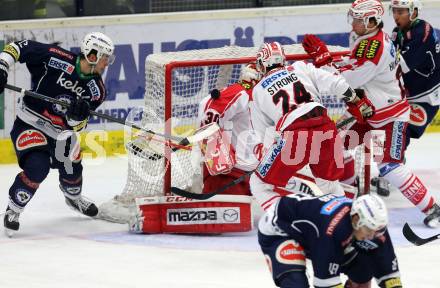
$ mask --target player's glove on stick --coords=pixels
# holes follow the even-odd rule
[[[0,61],[0,93],[3,93],[5,86],[7,82],[8,74],[8,69],[9,69],[8,65],[5,61],[1,60]]]
[[[306,34],[302,42],[302,45],[304,49],[313,59],[313,64],[318,68],[322,66],[326,65],[332,62],[332,57],[325,43],[315,35],[311,34]]]
[[[72,102],[69,107],[66,114],[68,118],[77,121],[82,121],[86,119],[90,116],[90,107],[88,102],[83,100],[84,99],[77,99],[73,101]]]
[[[68,124],[72,127],[73,130],[78,132],[79,131],[83,130],[86,126],[90,115],[90,107],[88,102],[83,100],[84,99],[76,99],[71,102],[71,103],[66,113],[67,119]]]
[[[373,116],[375,112],[375,108],[371,101],[367,98],[363,89],[356,89],[354,90],[350,89],[343,95],[346,96],[342,99],[346,102],[348,112],[353,115],[356,119],[358,123],[365,123],[365,119],[367,119]]]

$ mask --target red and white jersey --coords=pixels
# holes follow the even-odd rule
[[[236,83],[221,90],[219,99],[214,99],[210,96],[204,97],[199,105],[198,118],[201,127],[216,121],[222,129],[230,135],[231,143],[235,150],[236,163],[235,167],[241,170],[248,171],[255,169],[259,162],[253,152],[254,147],[261,142],[253,130],[250,121],[249,105],[250,97],[248,93],[240,84]]]
[[[275,126],[277,131],[282,131],[299,117],[309,112],[314,108],[318,106],[324,107],[321,103],[321,98],[330,95],[336,95],[342,97],[349,87],[344,77],[321,69],[315,68],[312,64],[308,64],[304,62],[298,61],[291,65],[280,68],[274,69],[267,73],[253,89],[253,100],[250,105],[251,109],[251,118],[253,127],[259,135],[264,136],[267,128]]]
[[[364,89],[368,98],[376,108],[375,115],[367,120],[370,125],[376,128],[381,127],[386,124],[397,120],[402,121],[409,121],[410,108],[405,96],[405,92],[401,80],[401,76],[399,72],[399,57],[395,48],[389,36],[381,30],[359,37],[353,31],[350,36],[350,46],[351,54],[344,66],[339,66],[338,69],[353,89],[359,88]]]

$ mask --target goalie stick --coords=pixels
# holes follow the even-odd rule
[[[202,130],[195,134],[188,136],[184,138],[178,137],[171,135],[158,133],[148,129],[143,128],[139,126],[134,123],[102,113],[90,110],[90,115],[96,116],[119,124],[131,126],[131,127],[145,132],[154,135],[162,137],[166,139],[178,142],[178,144],[170,142],[169,145],[175,147],[171,150],[175,151],[181,148],[181,146],[185,146],[196,143],[206,138],[210,135],[214,133],[219,130],[219,125],[207,125],[206,129]],[[48,96],[32,91],[26,90],[6,83],[5,88],[6,88],[24,95],[56,104],[60,105],[67,108],[70,104],[67,102],[52,98]]]
[[[403,227],[402,232],[405,238],[410,242],[417,246],[423,245],[438,239],[440,239],[440,234],[437,234],[428,238],[422,238],[415,234],[415,233],[411,228],[408,223],[405,223]]]
[[[238,178],[223,186],[214,190],[214,191],[207,193],[199,194],[201,193],[195,193],[184,190],[177,187],[171,187],[171,191],[173,194],[187,198],[199,200],[206,200],[212,197],[225,191],[231,187],[235,186],[243,181],[252,174],[256,170],[247,171],[247,172]],[[338,130],[342,128],[357,119],[354,117],[350,117],[340,121],[336,124]]]

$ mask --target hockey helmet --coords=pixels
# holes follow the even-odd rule
[[[353,215],[358,214],[359,220],[354,227],[354,229],[358,229],[363,226],[375,231],[377,231],[385,227],[388,223],[388,216],[386,207],[384,201],[379,197],[375,195],[367,194],[359,197],[353,202],[351,211],[349,215]]]
[[[422,4],[420,0],[392,0],[390,4],[390,10],[391,12],[393,8],[405,8],[409,9],[409,15],[412,17],[414,10],[417,9],[419,14],[422,7]],[[417,18],[410,18],[412,20],[410,21],[414,21]]]
[[[285,64],[286,58],[284,50],[281,44],[277,42],[273,42],[269,43],[263,43],[260,47],[257,53],[256,62],[256,70],[264,75],[268,71],[267,67],[268,68],[275,66],[284,66]]]
[[[89,64],[96,65],[101,58],[105,55],[109,57],[109,64],[113,64],[115,57],[113,54],[114,50],[114,45],[112,41],[109,37],[104,34],[100,32],[92,32],[87,34],[84,38],[82,42],[81,48],[81,52],[85,57],[85,58]],[[87,56],[92,52],[96,53],[97,60],[93,62],[89,60]]]
[[[384,6],[380,0],[355,0],[349,9],[347,17],[348,17],[348,21],[351,25],[353,19],[361,19],[366,27],[368,26],[370,19],[375,19],[378,26],[382,21],[382,17],[384,14]]]

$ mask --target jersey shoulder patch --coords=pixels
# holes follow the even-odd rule
[[[361,40],[353,52],[352,57],[356,59],[360,62],[370,61],[376,64],[378,63],[382,54],[384,48],[383,37],[383,32],[381,31],[376,35],[368,39]]]

